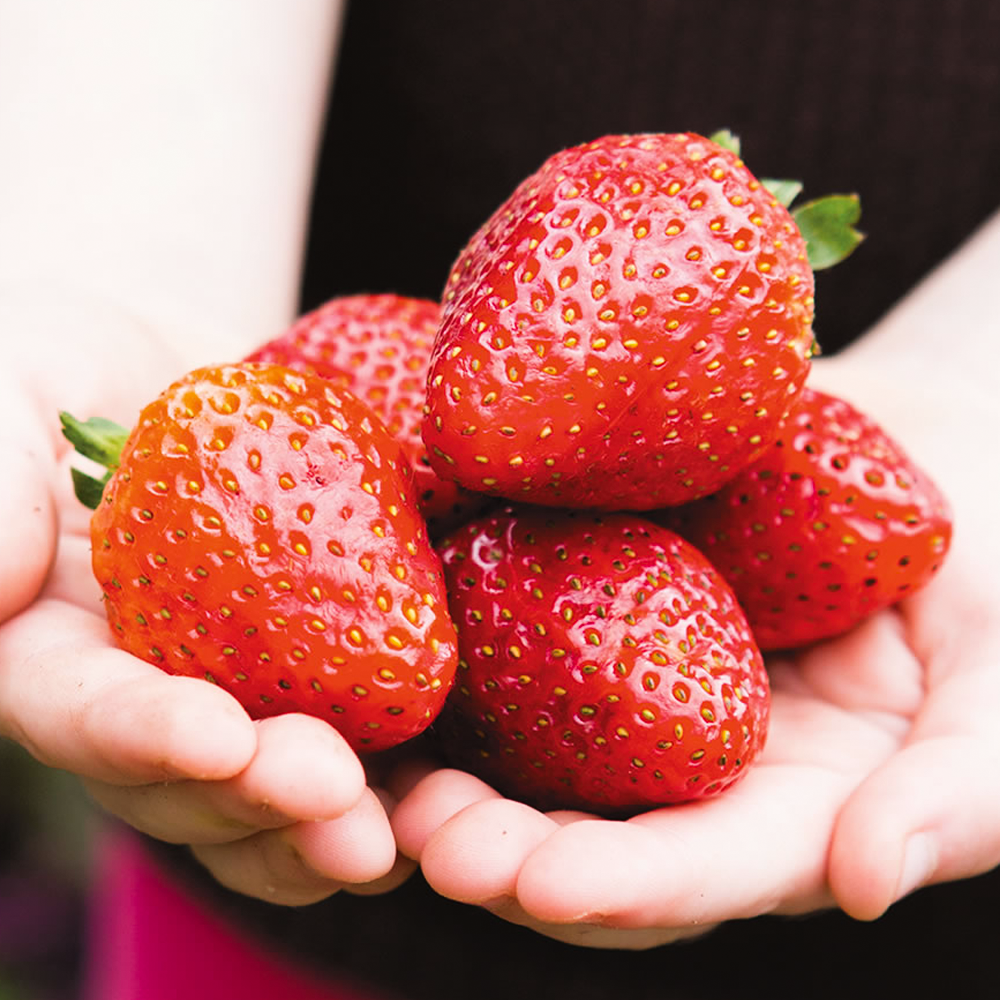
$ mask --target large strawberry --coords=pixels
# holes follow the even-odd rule
[[[453,480],[443,480],[432,470],[421,438],[426,380],[431,350],[440,317],[440,305],[433,301],[390,294],[360,294],[335,298],[297,319],[289,329],[252,352],[245,360],[278,363],[299,371],[313,371],[349,389],[366,402],[383,420],[391,434],[399,438],[413,465],[419,505],[433,536],[482,508],[484,496],[461,489]]]
[[[948,505],[935,484],[881,427],[846,401],[806,387],[779,438],[762,457],[713,496],[654,516],[683,534],[704,552],[733,586],[762,649],[792,647],[840,634],[868,615],[891,604],[925,584],[942,563],[950,543],[952,527]]]
[[[710,796],[736,781],[757,757],[765,741],[769,712],[769,685],[758,649],[730,588],[700,553],[678,536],[638,515],[509,507],[465,525],[441,547],[450,605],[459,637],[459,668],[455,686],[434,728],[450,761],[484,778],[509,795],[543,808],[578,808],[613,815]]]
[[[769,446],[807,376],[813,344],[813,278],[803,237],[785,206],[754,177],[731,148],[694,134],[613,135],[557,153],[523,183],[481,228],[459,257],[447,287],[429,374],[424,440],[434,469],[470,488],[546,505],[648,509],[685,502],[715,490]]]
[[[457,653],[438,556],[432,549],[416,507],[410,467],[400,447],[366,405],[326,380],[265,363],[198,369],[176,382],[143,410],[120,455],[103,453],[106,424],[81,425],[64,414],[66,433],[82,452],[115,467],[92,519],[93,564],[115,640],[123,648],[169,672],[206,678],[229,690],[254,718],[301,711],[327,719],[357,749],[379,750],[422,732],[437,713],[453,680]]]

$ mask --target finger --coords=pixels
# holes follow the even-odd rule
[[[830,884],[839,905],[858,919],[874,919],[895,901],[924,884],[976,875],[1000,864],[1000,802],[992,776],[999,772],[1000,752],[995,740],[993,717],[981,707],[1000,703],[1000,645],[991,616],[972,615],[959,626],[935,618],[936,605],[925,591],[912,598],[906,609],[912,631],[927,660],[928,690],[924,704],[914,718],[905,746],[863,781],[842,809],[834,832],[830,858]]]
[[[646,950],[667,944],[700,936],[714,929],[718,925],[678,928],[620,928],[594,923],[551,924],[539,920],[526,912],[516,900],[506,897],[484,906],[495,915],[511,923],[526,927],[537,933],[564,943],[589,948],[619,950]]]
[[[895,901],[924,885],[978,875],[1000,864],[1000,798],[989,776],[1000,773],[1000,754],[993,739],[960,736],[942,737],[914,742],[870,776],[850,798],[838,818],[831,850],[829,879],[836,901],[846,912],[859,919],[876,919]]]
[[[992,746],[962,739],[921,742],[909,747],[871,777],[848,802],[838,822],[830,858],[830,883],[838,904],[857,919],[876,919],[894,902],[923,885],[980,874],[1000,864],[1000,801],[990,781],[961,781],[961,776],[968,773],[971,761],[986,774],[997,774],[1000,756]]]
[[[497,797],[481,800],[461,810],[429,837],[420,855],[421,869],[429,885],[442,895],[460,902],[481,904],[515,894],[519,870],[526,859],[549,836],[559,828],[558,824],[533,808],[518,802]]]
[[[178,844],[223,844],[247,837],[273,824],[265,822],[256,824],[215,809],[202,791],[204,783],[182,782],[164,782],[135,786],[125,786],[84,779],[84,786],[95,803],[133,828],[161,841]]]
[[[563,826],[539,844],[522,865],[516,885],[517,899],[529,914],[547,923],[594,923],[625,928],[655,927],[698,928],[725,920],[772,912],[797,913],[830,904],[825,884],[827,847],[837,809],[850,787],[850,779],[813,768],[759,766],[735,786],[711,801],[659,809],[622,823],[604,820],[582,821]]]
[[[100,805],[135,828],[155,838],[172,843],[195,844],[227,843],[266,829],[276,829],[296,822],[331,819],[344,814],[358,803],[365,791],[365,777],[360,762],[339,733],[320,720],[301,715],[285,715],[257,722],[257,751],[247,768],[232,779],[213,782],[184,781],[125,787],[101,782],[87,782],[88,791]]]
[[[391,869],[386,875],[368,882],[360,883],[344,883],[343,890],[353,895],[364,896],[371,896],[385,894],[397,888],[403,884],[419,869],[416,862],[398,853]]]
[[[392,870],[397,852],[388,817],[375,791],[368,787],[354,808],[338,818],[321,822],[298,824],[287,831],[290,841],[312,869],[327,878],[347,884],[363,884],[372,882],[385,876]]]
[[[426,844],[433,833],[452,817],[468,806],[477,802],[502,798],[499,793],[480,780],[465,772],[447,767],[432,771],[416,783],[401,800],[392,813],[392,824],[399,850],[407,856],[420,861]]]
[[[233,777],[248,766],[256,750],[256,729],[239,704],[223,690],[201,679],[172,676],[110,645],[106,622],[98,616],[59,602],[41,600],[0,629],[0,733],[20,743],[42,763],[111,784],[140,784],[176,779],[220,780]]]
[[[699,928],[729,919],[771,912],[799,912],[831,904],[826,882],[826,861],[833,825],[840,806],[863,773],[886,758],[897,743],[864,720],[809,696],[774,692],[771,731],[764,756],[741,781],[716,798],[699,803],[653,810],[626,823],[572,817],[525,858],[517,877],[516,897],[528,914],[545,924],[586,923],[635,929],[640,927]]]
[[[371,883],[386,876],[392,871],[395,860],[395,847],[387,817],[376,795],[369,790],[352,810],[337,819],[313,823],[300,823],[278,830],[264,831],[228,844],[195,845],[192,849],[196,857],[222,885],[242,894],[289,906],[309,905],[331,895],[347,884]]]
[[[340,733],[323,720],[302,714],[288,714],[257,722],[258,749],[249,767],[239,775],[216,786],[208,786],[220,808],[251,809],[251,816],[270,816],[276,825],[283,820],[328,820],[342,816],[358,805],[366,792],[366,778],[361,762]]]
[[[42,440],[33,441],[30,436],[25,440],[12,441],[8,439],[0,440],[0,450],[6,486],[0,493],[0,567],[0,622],[6,621],[27,606],[39,593],[55,557],[58,525],[55,506],[50,487],[51,456],[45,453],[46,443]]]
[[[418,869],[417,862],[397,852],[392,867],[386,874],[368,882],[348,882],[343,885],[343,890],[354,895],[371,896],[384,894],[397,888],[409,879]],[[389,820],[391,833],[391,817],[398,804],[395,794],[387,789],[373,785],[370,790],[377,798]]]

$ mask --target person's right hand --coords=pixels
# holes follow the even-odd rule
[[[21,744],[42,763],[78,774],[97,803],[133,827],[165,841],[187,845],[221,883],[241,893],[288,905],[310,903],[347,886],[366,892],[391,888],[413,870],[413,863],[398,860],[387,814],[388,796],[367,786],[363,765],[334,728],[312,717],[290,715],[254,723],[228,693],[199,679],[171,676],[113,646],[90,563],[89,512],[73,496],[69,470],[71,449],[59,431],[58,411],[64,409],[83,419],[100,414],[130,427],[140,408],[186,370],[202,363],[237,360],[249,346],[234,338],[190,337],[193,347],[168,340],[110,305],[57,291],[44,297],[0,295],[0,324],[8,354],[0,378],[0,462],[7,476],[0,496],[0,734]]]

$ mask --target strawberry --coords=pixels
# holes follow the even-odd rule
[[[614,815],[715,795],[738,779],[757,757],[765,741],[769,714],[769,686],[760,654],[730,588],[702,555],[677,535],[639,515],[508,507],[466,524],[441,547],[451,610],[458,631],[459,667],[455,686],[433,729],[449,759],[510,795],[544,809],[576,808]]]
[[[703,551],[734,587],[762,650],[794,647],[843,633],[863,618],[913,592],[926,583],[942,563],[950,543],[952,527],[948,504],[934,483],[877,424],[846,401],[806,387],[778,440],[753,464],[711,497],[652,516],[678,531]]]
[[[440,563],[416,510],[412,473],[400,446],[366,405],[329,381],[266,363],[198,369],[183,377],[143,409],[118,458],[89,437],[90,426],[63,415],[66,434],[82,452],[113,467],[92,520],[93,571],[101,586],[112,633],[119,646],[169,672],[207,678],[231,692],[254,718],[301,711],[330,721],[356,749],[380,750],[422,732],[438,712],[453,679],[457,655],[455,635],[447,610]],[[87,476],[75,476],[85,493]]]
[[[787,208],[751,174],[733,149],[691,133],[614,135],[556,153],[524,181],[473,237],[452,270],[430,364],[424,437],[432,467],[468,488],[544,505],[645,510],[686,502],[715,490],[768,447],[806,379],[813,347],[813,278],[804,241]]]
[[[252,352],[245,360],[278,363],[296,370],[317,373],[354,392],[370,406],[402,444],[413,465],[419,505],[433,537],[481,509],[485,498],[460,488],[454,481],[441,479],[431,467],[421,437],[426,379],[432,345],[440,317],[440,305],[434,301],[387,294],[363,294],[335,298],[299,318],[288,330]]]

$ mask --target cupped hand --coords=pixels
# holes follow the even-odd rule
[[[764,754],[742,780],[714,799],[654,810],[620,822],[569,812],[545,814],[502,796],[470,775],[425,761],[398,773],[394,789],[402,800],[391,818],[401,852],[418,861],[430,885],[446,897],[481,906],[557,939],[592,947],[646,948],[703,932],[721,922],[768,913],[799,914],[836,905],[859,919],[874,919],[899,898],[924,884],[976,875],[1000,863],[1000,798],[995,794],[1000,748],[990,732],[1000,705],[1000,600],[988,582],[1000,561],[1000,535],[993,524],[989,496],[996,496],[974,458],[1000,413],[993,400],[974,400],[961,388],[963,416],[978,405],[982,410],[957,440],[945,430],[957,407],[957,385],[916,407],[844,364],[818,366],[814,382],[868,410],[933,473],[955,506],[956,529],[952,550],[942,570],[924,590],[832,641],[768,660],[773,700],[771,728]]]
[[[6,299],[0,322],[12,334],[13,358],[0,378],[0,457],[9,477],[0,501],[0,734],[23,745],[42,763],[80,775],[95,801],[136,829],[171,843],[187,844],[220,882],[239,892],[289,905],[313,902],[345,887],[364,893],[391,888],[413,871],[413,862],[398,859],[387,814],[393,803],[388,794],[368,786],[362,763],[332,726],[297,714],[254,723],[230,695],[199,679],[174,677],[114,647],[90,567],[89,512],[71,495],[69,446],[59,434],[58,411],[65,408],[82,418],[101,414],[130,427],[140,409],[173,379],[198,363],[237,359],[243,351],[234,339],[198,337],[191,347],[162,339],[136,319],[104,304],[64,297],[60,306],[16,308]],[[74,336],[55,336],[68,325]]]
[[[544,814],[499,796],[476,779],[453,770],[435,770],[418,779],[395,812],[393,821],[401,851],[418,860],[430,885],[448,897],[489,907],[499,914],[564,940],[618,947],[655,945],[700,932],[722,921],[772,912],[798,913],[833,904],[826,880],[826,859],[838,813],[854,789],[898,750],[921,699],[920,668],[907,646],[899,617],[887,612],[850,635],[794,660],[771,660],[772,720],[765,752],[743,779],[714,799],[646,812],[624,822],[577,814]]]

